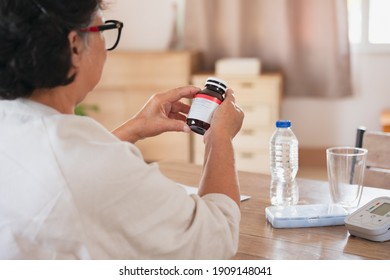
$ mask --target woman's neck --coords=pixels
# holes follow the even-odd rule
[[[74,114],[74,110],[77,103],[72,95],[69,91],[64,89],[67,87],[58,87],[53,89],[39,89],[35,90],[29,99],[40,103],[53,108],[58,111],[64,114]]]

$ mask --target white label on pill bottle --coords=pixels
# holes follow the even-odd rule
[[[199,120],[210,124],[212,116],[212,115],[215,110],[222,102],[222,101],[215,97],[204,94],[197,94],[193,100],[188,116],[188,118],[193,119]]]

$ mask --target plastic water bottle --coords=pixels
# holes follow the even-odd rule
[[[278,120],[276,123],[276,130],[273,134],[270,140],[270,168],[272,179],[270,189],[270,200],[272,205],[292,205],[297,204],[299,197],[298,185],[296,183],[295,178],[298,171],[298,141],[291,128],[291,121],[287,120]]]

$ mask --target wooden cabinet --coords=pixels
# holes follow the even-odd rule
[[[279,118],[280,114],[282,79],[280,74],[268,74],[266,75],[260,75],[256,77],[219,77],[228,83],[228,86],[234,90],[237,103],[245,113],[245,119],[241,130],[235,138],[234,143],[236,162],[239,170],[258,172],[265,173],[269,173],[269,140],[275,128],[275,121]],[[202,140],[202,136],[193,134],[193,161],[200,164],[203,163],[204,151],[204,145]],[[206,80],[210,75],[193,75],[192,80],[193,84],[202,88]]]
[[[109,53],[101,80],[97,87],[87,97],[83,103],[87,107],[93,105],[98,105],[98,112],[88,111],[88,115],[94,118],[111,131],[139,111],[149,98],[155,93],[190,84],[191,75],[197,68],[198,57],[197,53],[191,52],[135,52],[115,51]],[[169,132],[152,138],[143,140],[136,143],[142,152],[146,161],[156,161],[164,159],[169,160],[190,161],[190,135],[183,133],[173,132]]]
[[[386,109],[382,111],[381,115],[381,119],[382,131],[385,132],[390,132],[390,109]]]

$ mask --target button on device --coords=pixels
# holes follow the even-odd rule
[[[352,221],[356,223],[362,223],[369,224],[371,222],[370,215],[367,215],[370,213],[360,213],[362,214],[352,216],[351,218],[351,222]]]
[[[387,221],[381,218],[375,218],[377,219],[373,219],[372,222],[373,225],[380,225],[385,223]]]

